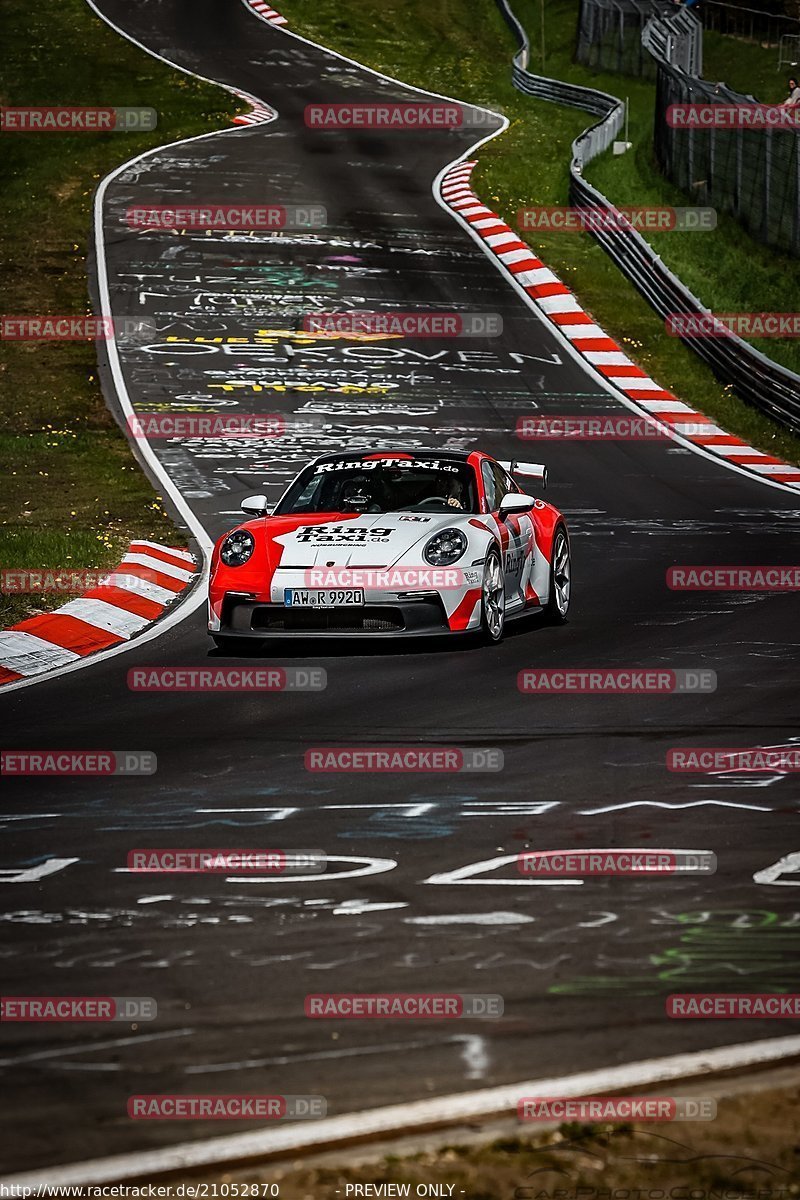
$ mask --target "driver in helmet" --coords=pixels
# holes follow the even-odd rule
[[[355,511],[361,513],[367,512],[371,509],[375,511],[374,499],[364,479],[355,479],[346,482],[343,486],[341,496],[341,510],[346,511]]]

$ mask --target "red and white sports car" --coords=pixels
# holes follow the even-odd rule
[[[234,649],[241,640],[305,636],[366,636],[389,637],[481,632],[489,642],[500,641],[506,620],[539,610],[556,623],[565,621],[570,601],[570,545],[564,518],[554,506],[521,490],[513,476],[527,476],[546,487],[546,469],[541,465],[498,461],[483,452],[385,452],[326,454],[310,462],[288,487],[270,515],[265,496],[254,496],[242,501],[242,511],[254,517],[218,540],[211,563],[208,630],[219,648]]]

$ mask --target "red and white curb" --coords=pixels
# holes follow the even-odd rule
[[[288,20],[264,0],[246,0],[247,6],[251,8],[265,20],[274,25],[281,26],[288,24]]]
[[[491,250],[499,262],[579,353],[590,367],[640,408],[671,428],[676,435],[735,466],[757,476],[800,490],[800,469],[751,446],[746,442],[726,431],[663,388],[627,356],[620,346],[602,330],[584,310],[566,285],[533,254],[529,246],[494,212],[482,203],[472,190],[469,181],[476,161],[457,163],[441,177],[440,193],[447,206],[467,223]]]
[[[145,541],[134,541],[130,546],[119,567],[108,574],[106,583],[52,612],[30,618],[7,630],[0,631],[0,685],[11,683],[65,666],[95,652],[126,642],[158,619],[195,578],[197,570],[193,556],[187,551]]]
[[[252,104],[252,112],[233,117],[233,123],[238,125],[249,126],[264,124],[274,120],[277,114],[274,109],[260,101],[254,101],[242,93],[238,93]],[[288,25],[287,19],[263,0],[243,0],[245,6],[269,24],[278,27]]]
[[[265,124],[275,119],[275,111],[260,102],[253,104],[251,113],[237,115],[233,119],[233,124],[249,126]],[[252,100],[247,102],[252,104]]]

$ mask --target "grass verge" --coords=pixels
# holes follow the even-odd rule
[[[724,82],[741,94],[754,96],[764,103],[779,103],[786,97],[788,77],[796,73],[796,69],[786,66],[778,70],[777,66],[779,54],[777,46],[768,47],[752,40],[727,37],[711,31],[704,31],[703,77],[714,82]]]
[[[91,203],[97,181],[119,164],[151,147],[225,126],[242,106],[228,92],[177,73],[127,42],[95,16],[84,0],[61,0],[56,4],[32,5],[26,0],[5,0],[0,9],[0,101],[3,105],[148,106],[158,110],[158,129],[150,133],[3,133],[0,166],[0,279],[4,312],[17,315],[80,315],[88,311],[86,260],[91,232]],[[183,545],[186,538],[173,525],[104,404],[97,377],[93,343],[3,342],[0,347],[0,462],[0,566],[38,568],[114,566],[133,536]],[[36,597],[0,596],[0,627],[65,601],[65,595]]]
[[[433,6],[426,0],[389,0],[377,7],[369,0],[316,0],[313,9],[302,0],[283,0],[282,9],[294,30],[406,82],[503,111],[511,123],[506,133],[480,148],[474,179],[477,193],[515,228],[520,206],[567,204],[570,143],[588,125],[585,114],[520,95],[510,84],[510,60],[515,44],[493,0],[445,0]],[[586,308],[657,380],[729,430],[762,449],[796,463],[800,461],[800,440],[734,396],[691,351],[666,333],[660,320],[589,235],[552,232],[525,235],[530,244],[576,293]],[[712,309],[724,310],[785,311],[797,305],[796,263],[750,240],[736,222],[722,216],[716,232],[690,234],[668,233],[653,242],[661,256]],[[687,204],[687,198],[659,175],[652,153],[653,84],[591,71],[572,63],[578,0],[545,0],[545,73],[630,97],[633,151],[618,159],[606,154],[589,170],[589,178],[618,204]],[[534,70],[538,70],[539,0],[516,0],[516,10],[532,34]],[[758,347],[800,370],[800,345],[776,339]]]

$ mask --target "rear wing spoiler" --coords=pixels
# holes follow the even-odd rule
[[[512,475],[534,479],[539,485],[542,490],[546,490],[548,476],[547,467],[543,464],[539,464],[509,460],[504,461],[498,460],[500,466],[504,468]]]

